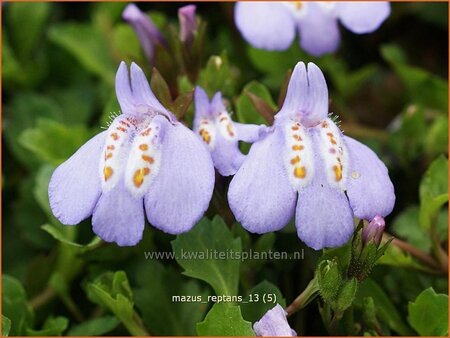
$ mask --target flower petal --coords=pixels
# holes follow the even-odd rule
[[[234,14],[236,25],[239,30],[245,39],[254,47],[269,50],[285,50],[291,45],[296,33],[296,25],[294,17],[287,7],[280,3],[260,2],[238,2],[235,6],[235,10]]]
[[[209,99],[205,91],[201,87],[197,86],[195,89],[195,98],[194,96],[195,104],[195,119],[197,124],[200,119],[205,118],[209,118],[211,113]]]
[[[149,192],[145,195],[145,205],[147,217],[152,225],[167,233],[176,234],[190,230],[203,215],[209,205],[213,190],[215,174],[210,155],[204,144],[197,137],[193,132],[180,123],[173,125],[162,117],[158,116],[162,123],[161,165],[158,174],[154,179],[149,188]]]
[[[307,11],[304,17],[299,20],[300,44],[303,49],[313,56],[320,56],[324,54],[334,52],[338,47],[340,40],[340,35],[336,19],[330,12],[322,8],[319,4],[311,2],[308,5]]]
[[[359,142],[346,136],[345,140],[349,154],[349,166],[347,182],[347,193],[351,206],[356,217],[368,220],[372,220],[375,216],[380,215],[384,217],[391,213],[395,203],[395,195],[393,185],[389,177],[387,168],[384,164],[371,149]]]
[[[284,337],[289,336],[296,336],[295,331],[291,329],[287,320],[285,310],[281,307],[278,303],[277,305],[265,313],[263,317],[252,326],[257,336],[280,336]]]
[[[299,62],[295,67],[289,82],[287,93],[282,107],[280,111],[277,115],[277,119],[284,116],[294,117],[307,127],[311,127],[316,125],[322,120],[326,118],[328,114],[328,88],[322,71],[313,63],[308,63],[308,69],[303,62]]]
[[[214,166],[222,176],[227,176],[234,175],[240,167],[244,161],[245,157],[240,151],[238,145],[238,141],[225,139],[220,135],[218,135],[214,148],[211,152],[211,155],[213,160]]]
[[[144,105],[146,105],[156,112],[163,113],[172,117],[172,114],[167,111],[158,100],[152,91],[144,73],[138,65],[133,62],[131,65],[131,84],[136,104],[137,103]]]
[[[222,100],[222,96],[221,92],[216,92],[213,97],[211,101],[211,112],[214,113],[218,114],[222,112],[226,112],[226,109],[224,105]]]
[[[358,34],[369,33],[375,31],[386,19],[390,13],[390,6],[389,2],[336,2],[336,13],[342,24],[351,31]]]
[[[114,242],[121,246],[132,246],[137,244],[142,238],[145,222],[143,204],[143,199],[135,197],[127,190],[122,179],[114,188],[107,192],[103,192],[95,208],[92,219],[93,231],[106,242]]]
[[[115,83],[115,92],[123,114],[128,114],[132,115],[135,114],[134,98],[132,93],[128,71],[126,63],[122,61],[120,65],[116,74]]]
[[[57,219],[62,223],[68,225],[72,225],[77,224],[90,216],[100,195],[101,187],[100,188],[99,166],[102,149],[105,142],[106,132],[102,132],[91,139],[86,143],[73,155],[66,161],[56,168],[50,180],[48,191],[51,210]]]
[[[296,194],[287,177],[282,158],[283,141],[283,134],[276,129],[263,139],[253,144],[246,159],[230,183],[228,194],[229,205],[237,220],[249,231],[259,233],[279,230],[287,224],[294,214]]]
[[[234,127],[236,130],[238,139],[244,142],[251,143],[253,143],[257,141],[267,134],[268,127],[264,125],[242,124],[244,123],[233,122]]]
[[[340,188],[330,185],[329,181],[326,174],[323,160],[319,153],[319,135],[315,133],[312,136],[315,149],[315,170],[312,182],[308,185],[301,188],[299,192],[296,214],[296,225],[299,238],[308,246],[316,250],[326,247],[336,247],[345,244],[350,238],[354,229],[353,214],[347,198],[345,194]]]

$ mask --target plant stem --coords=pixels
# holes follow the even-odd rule
[[[395,237],[392,241],[392,245],[394,245],[403,250],[409,253],[413,256],[425,263],[430,267],[434,269],[439,269],[440,267],[439,265],[432,256],[425,252],[417,248],[406,242],[396,238]],[[383,239],[387,239],[388,238],[387,234],[383,235]]]
[[[299,296],[286,308],[286,312],[287,312],[289,316],[303,308],[313,300],[317,294],[319,290],[318,283],[316,277],[314,277],[309,283]]]
[[[126,320],[122,320],[123,323],[127,329],[133,336],[144,337],[149,337],[150,335],[144,326],[142,320],[136,312],[134,310],[132,317]]]
[[[34,297],[29,301],[29,305],[34,309],[37,309],[51,300],[56,296],[56,293],[54,289],[50,287],[48,287]]]

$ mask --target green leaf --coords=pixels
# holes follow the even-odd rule
[[[335,303],[334,310],[341,313],[345,311],[347,308],[351,306],[354,300],[357,291],[358,285],[356,278],[352,278],[352,279],[345,281],[338,294]]]
[[[430,287],[419,294],[415,301],[408,304],[408,320],[412,327],[422,336],[448,336],[448,295],[442,294],[436,294],[433,288]]]
[[[396,217],[390,226],[391,231],[395,234],[406,240],[409,243],[416,247],[417,247],[426,252],[428,252],[431,247],[431,241],[426,232],[420,226],[419,221],[419,214],[420,214],[418,206],[410,206]]]
[[[126,274],[122,271],[118,271],[114,273],[110,272],[104,273],[92,282],[87,284],[87,293],[88,297],[91,301],[100,305],[111,311],[127,328],[132,335],[141,335],[146,336],[148,335],[143,326],[143,324],[134,309],[133,296]]]
[[[236,105],[236,110],[238,121],[242,123],[257,124],[267,124],[267,120],[260,113],[255,105],[252,101],[248,94],[251,94],[257,97],[263,101],[271,108],[274,110],[277,108],[275,104],[267,87],[260,83],[256,81],[252,81],[246,85],[237,100]]]
[[[388,296],[376,282],[369,278],[359,284],[358,290],[356,295],[354,305],[361,309],[363,305],[364,298],[372,297],[375,305],[377,316],[379,318],[383,321],[393,330],[399,334],[405,336],[412,335],[412,331],[403,320],[394,304],[393,304]]]
[[[443,153],[447,153],[448,149],[448,117],[440,115],[435,118],[432,124],[428,129],[424,143],[425,150],[429,157]]]
[[[385,60],[391,64],[407,88],[408,90],[411,101],[418,103],[430,108],[434,108],[446,112],[448,103],[448,86],[445,80],[422,69],[414,67],[408,65],[406,58],[401,49],[395,45],[386,45],[381,48],[381,52]]]
[[[52,4],[43,2],[39,3],[11,3],[5,11],[7,21],[11,40],[14,44],[14,49],[21,60],[25,60],[30,57],[37,48],[44,31],[45,24],[49,16]]]
[[[2,314],[8,317],[11,322],[11,328],[9,334],[12,336],[21,336],[25,335],[28,328],[32,326],[33,320],[33,314],[31,309],[28,305],[26,292],[20,282],[16,279],[7,275],[2,275]]]
[[[77,248],[83,248],[84,250],[82,251],[91,249],[96,247],[101,243],[101,239],[98,237],[94,237],[89,243],[85,245],[73,242],[73,241],[68,238],[67,237],[66,233],[62,232],[60,229],[53,225],[49,224],[45,224],[41,226],[41,228],[52,236],[52,237],[61,242]]]
[[[81,126],[76,127],[74,126],[70,127],[54,121],[46,119],[39,119],[35,128],[25,130],[20,136],[20,144],[33,153],[41,160],[55,165],[59,164],[67,159],[71,155],[89,138],[90,134],[85,127]]]
[[[100,77],[108,84],[113,85],[116,68],[116,65],[112,57],[109,53],[109,47],[105,39],[99,31],[92,25],[81,23],[65,23],[52,26],[49,32],[49,38],[55,43],[65,49],[75,57],[87,70]]]
[[[69,322],[67,318],[63,317],[55,317],[50,316],[46,320],[41,330],[34,330],[28,329],[26,333],[30,336],[61,336],[68,326]]]
[[[29,151],[23,148],[19,141],[19,137],[22,132],[27,129],[36,127],[36,121],[41,118],[46,118],[58,121],[61,120],[62,112],[61,107],[53,100],[44,96],[31,93],[22,93],[15,96],[13,100],[5,108],[4,119],[2,127],[6,142],[9,148],[13,153],[21,162],[29,167],[35,167],[37,162],[36,158],[30,155]]]
[[[216,303],[208,313],[204,321],[197,324],[197,334],[200,336],[255,336],[251,323],[243,319],[239,306],[226,304],[227,303]]]
[[[420,223],[423,229],[428,230],[433,222],[436,222],[439,210],[444,204],[448,202],[448,161],[446,157],[442,155],[432,162],[432,163],[424,175],[421,182],[419,191],[420,197]]]
[[[261,319],[266,312],[271,309],[278,303],[284,308],[286,304],[285,300],[277,286],[267,281],[263,281],[250,290],[245,297],[244,301],[241,305],[242,314],[244,319],[252,323]]]
[[[191,336],[195,335],[195,324],[203,319],[207,308],[207,299],[208,293],[204,290],[200,289],[199,282],[192,279],[188,280],[169,266],[165,267],[160,263],[156,261],[145,261],[145,268],[140,271],[137,276],[137,283],[139,287],[134,290],[134,298],[137,306],[140,310],[144,321],[149,327],[153,335],[164,336],[177,336],[186,335]]]
[[[162,104],[162,105],[166,107],[170,105],[172,103],[172,99],[169,87],[167,83],[159,71],[155,68],[153,68],[152,73],[150,84],[151,88],[153,92],[157,98]]]
[[[2,337],[4,337],[8,336],[11,328],[11,323],[10,319],[3,315],[2,316],[2,323],[1,321],[2,329]]]
[[[105,334],[113,330],[119,325],[120,321],[116,317],[112,316],[106,316],[86,321],[80,324],[74,326],[68,331],[67,336],[100,336]]]
[[[237,295],[240,263],[239,259],[231,259],[227,255],[232,252],[241,254],[241,239],[235,239],[223,220],[218,215],[211,221],[204,218],[189,232],[178,236],[172,243],[173,250],[176,256],[177,261],[184,269],[184,274],[191,277],[200,279],[211,285],[217,295]]]

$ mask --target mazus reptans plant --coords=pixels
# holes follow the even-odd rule
[[[227,176],[234,175],[241,165],[245,158],[239,149],[239,141],[251,143],[256,141],[266,132],[266,126],[262,125],[241,124],[232,120],[223,103],[221,93],[217,92],[210,102],[206,93],[201,87],[197,87],[195,91],[195,107],[194,130],[207,146],[211,154],[214,165],[218,171],[223,176]]]
[[[340,42],[340,37],[338,21],[349,30],[357,34],[370,33],[377,29],[390,14],[390,2],[380,2],[376,1],[368,2],[339,2],[327,1],[317,2],[282,1],[278,2],[238,2],[235,7],[235,22],[242,35],[253,47],[269,50],[285,50],[289,48],[298,32],[300,36],[300,46],[311,55],[318,56],[336,51]]]
[[[77,152],[54,171],[49,184],[49,198],[52,212],[63,224],[72,225],[77,224],[92,215],[93,231],[106,242],[115,242],[121,246],[135,245],[141,240],[146,217],[153,226],[167,233],[176,234],[190,230],[203,215],[209,204],[214,186],[214,168],[209,154],[205,146],[192,131],[176,120],[175,116],[160,103],[152,92],[143,71],[135,64],[131,64],[129,77],[127,66],[122,61],[116,75],[116,93],[122,112],[110,125],[108,129],[89,140]]]
[[[385,216],[392,211],[395,200],[394,189],[386,167],[372,150],[354,139],[345,136],[329,116],[328,107],[328,91],[324,76],[316,65],[309,63],[308,70],[303,62],[298,62],[291,77],[284,103],[280,111],[276,114],[274,123],[267,135],[253,144],[248,155],[231,182],[228,193],[229,204],[237,220],[248,230],[255,233],[264,233],[282,229],[294,216],[299,238],[307,245],[316,250],[326,247],[334,247],[342,245],[348,241],[354,230],[354,217],[371,221],[376,215]]]

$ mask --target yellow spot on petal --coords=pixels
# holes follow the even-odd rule
[[[338,183],[342,178],[342,165],[340,164],[333,166],[333,170],[335,175],[335,179]]]
[[[116,133],[112,133],[111,136],[113,139],[114,140],[118,140],[119,138],[118,134]]]
[[[110,152],[111,153],[106,153],[105,156],[105,160],[109,160],[107,159],[112,158],[113,154]]]
[[[304,146],[302,145],[293,145],[292,148],[292,150],[296,151],[300,151],[304,149]]]
[[[148,145],[146,144],[141,144],[140,146],[139,144],[139,149],[143,151],[149,150],[148,149]]]
[[[209,144],[211,142],[211,138],[209,133],[205,129],[201,129],[200,128],[199,133],[205,143]]]
[[[113,174],[113,170],[110,166],[106,166],[105,168],[104,166],[103,172],[104,176],[104,180],[107,181]]]
[[[294,170],[294,175],[296,178],[300,178],[302,179],[306,177],[306,168],[303,166],[296,166]]]
[[[134,185],[138,188],[143,184],[144,178],[144,177],[150,173],[150,169],[148,168],[143,168],[136,170],[136,171],[133,177],[133,179]]]

